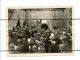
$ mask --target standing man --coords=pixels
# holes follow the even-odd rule
[[[22,41],[23,42],[22,45],[22,53],[28,53],[29,51],[29,47],[28,42],[26,38],[23,38]]]
[[[61,41],[59,37],[59,33],[57,29],[59,29],[57,27],[53,27],[53,29],[52,33],[50,37],[52,45],[51,50],[52,53],[59,53],[60,52],[59,45],[60,43],[61,45]]]
[[[46,24],[42,24],[41,27],[43,34],[47,35],[46,36],[44,37],[45,49],[46,53],[48,53],[49,41],[48,42],[49,38],[49,34],[48,36],[47,33],[48,29],[48,25]]]

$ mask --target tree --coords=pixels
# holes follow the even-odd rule
[[[14,26],[12,30],[14,31],[14,29],[15,31]]]
[[[24,20],[23,25],[24,29],[26,24]]]
[[[19,25],[20,27],[20,19],[19,17],[17,24],[16,28],[17,26],[17,29]]]

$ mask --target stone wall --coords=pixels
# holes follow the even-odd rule
[[[42,22],[41,21],[41,24],[44,23],[46,23],[50,28],[52,31],[52,27],[56,26],[60,27],[69,26],[69,24],[67,24],[67,21],[69,21],[64,19],[70,19],[71,18],[70,14],[70,10],[71,9],[67,8],[63,10],[46,11],[42,10],[44,11],[40,11],[32,10],[34,11],[30,10],[26,10],[16,9],[13,11],[13,13],[10,18],[9,23],[9,29],[11,29],[16,26],[16,24],[18,20],[19,19],[20,19],[21,25],[22,27],[23,25],[23,21],[25,21],[23,20],[28,21],[28,25],[29,27],[31,26],[40,27],[37,25],[41,25],[40,24],[38,21],[39,21],[41,20],[35,20],[37,19],[41,19]],[[26,19],[32,19],[30,20],[24,20]],[[52,19],[54,20],[49,20]],[[17,20],[14,20],[15,19]],[[21,21],[21,19],[22,19],[22,20]],[[47,21],[47,19],[48,19],[48,20]],[[65,20],[62,20],[63,19]],[[11,21],[10,22],[10,20],[11,20]]]
[[[20,9],[15,9],[17,10],[14,10],[10,18],[8,25],[10,30],[14,27],[15,27],[19,19],[20,19],[21,26],[23,26],[23,22],[25,19],[25,11]],[[21,21],[21,19],[22,19],[22,20]]]

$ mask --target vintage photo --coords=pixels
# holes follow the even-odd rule
[[[42,55],[51,54],[64,54],[73,53],[73,44],[74,46],[73,41],[74,41],[73,36],[73,19],[72,21],[73,17],[73,8],[71,7],[37,7],[19,8],[21,7],[17,8],[12,7],[7,9],[7,17],[8,19],[7,28],[8,26],[7,31],[7,39],[8,37],[7,44],[8,54],[10,54],[16,56],[23,54],[28,55],[28,54],[31,55],[29,54],[33,55],[32,54],[36,56],[35,54],[44,54]]]

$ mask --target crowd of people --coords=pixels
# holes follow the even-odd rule
[[[9,49],[10,53],[66,53],[71,52],[72,48],[72,36],[71,32],[66,28],[68,27],[65,27],[59,28],[55,26],[54,28],[53,26],[53,30],[50,30],[47,24],[42,24],[40,28],[32,27],[26,28],[19,26],[15,27],[14,26],[12,30],[9,30],[9,42],[8,46],[9,44]]]

